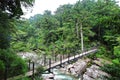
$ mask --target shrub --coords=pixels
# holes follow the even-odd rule
[[[102,68],[101,66],[101,69],[111,75],[112,76],[108,79],[111,80],[119,80],[120,78],[120,65],[118,64],[110,64],[112,65],[108,64],[106,66],[105,64]]]
[[[7,77],[10,77],[25,73],[27,71],[27,67],[25,61],[23,60],[19,57],[10,49],[0,49],[0,66],[2,65],[2,67],[0,67],[0,68],[4,71],[3,72],[0,76],[1,78],[5,73],[4,72],[6,68],[8,73],[6,74],[8,74]]]
[[[45,69],[41,66],[37,68],[37,73],[35,74],[40,74],[41,75],[44,71]]]

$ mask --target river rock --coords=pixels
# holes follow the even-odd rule
[[[107,60],[99,58],[97,58],[97,59],[93,61],[93,63],[99,66],[104,66],[104,64],[111,64],[111,62]]]
[[[75,68],[70,68],[70,72],[71,71],[70,73],[73,75],[76,75],[76,73],[74,69]]]
[[[75,71],[78,75],[83,73],[87,67],[87,63],[85,61],[81,60],[82,61],[77,62],[77,64],[74,64],[74,67]]]
[[[79,75],[83,73],[87,67],[87,61],[89,60],[85,61],[80,59],[80,60],[73,64],[68,65],[66,69],[68,69],[66,71],[73,75],[77,77]]]
[[[86,76],[89,78],[89,77],[95,79],[101,80],[105,80],[104,76],[109,77],[110,75],[104,72],[99,69],[99,66],[93,65],[89,68],[87,68],[85,74],[83,76],[83,80],[89,80],[91,79],[87,79]]]
[[[83,60],[88,63],[89,61],[90,63],[91,59],[87,58]]]
[[[74,64],[69,64],[66,68],[67,73],[68,72],[71,72],[70,69],[71,68],[75,67],[72,65]]]
[[[87,72],[84,73],[90,77],[95,78],[99,77],[98,76],[98,71],[96,70],[90,69],[92,68],[87,68]]]
[[[83,76],[83,80],[96,80],[92,78],[85,74]]]

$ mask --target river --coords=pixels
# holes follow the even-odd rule
[[[69,74],[67,74],[59,69],[54,69],[52,70],[53,74],[52,75],[55,77],[53,79],[50,79],[50,80],[78,80],[79,79]],[[51,74],[47,72],[43,74],[42,74],[42,77],[44,77],[44,79],[49,77],[48,76],[50,76]],[[53,75],[54,74],[54,75]]]

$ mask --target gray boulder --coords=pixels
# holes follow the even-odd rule
[[[87,68],[85,74],[83,75],[83,80],[89,80],[89,79],[86,79],[90,77],[90,78],[93,78],[95,80],[97,79],[97,80],[105,80],[104,76],[109,77],[110,75],[102,71],[102,70],[99,69],[99,66],[93,65],[90,68]],[[86,77],[88,77],[86,78]]]

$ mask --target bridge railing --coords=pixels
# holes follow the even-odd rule
[[[43,54],[43,56],[41,58],[39,65],[38,65],[38,63],[36,63],[35,61],[28,61],[29,64],[28,64],[28,68],[30,71],[32,68],[30,68],[32,65],[31,63],[33,63],[34,62],[35,68],[37,68],[37,66],[42,66],[44,67],[51,64],[54,64],[55,63],[58,62],[58,61],[62,63],[62,60],[63,60],[67,58],[69,63],[69,59],[70,57],[74,56],[75,59],[75,55],[78,55],[84,52],[84,53],[87,52],[89,50],[97,49],[97,47],[93,47],[89,49],[84,49],[84,51],[75,52],[75,53],[67,53],[67,54],[54,54],[52,56],[48,56],[46,54]],[[36,66],[37,65],[37,66]]]

